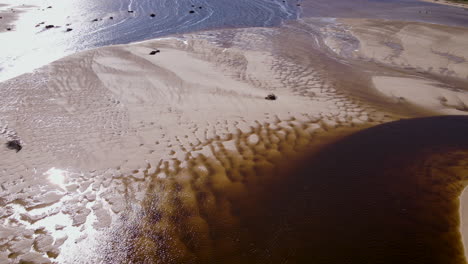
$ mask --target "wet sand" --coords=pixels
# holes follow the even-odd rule
[[[0,32],[5,32],[12,31],[15,29],[14,24],[13,22],[17,19],[18,13],[12,11],[12,7],[7,5],[1,4],[0,5],[0,18],[1,16],[0,23]]]
[[[24,144],[19,153],[0,148],[3,159],[1,183],[1,261],[16,261],[74,263],[101,262],[166,263],[283,263],[287,261],[298,263],[362,262],[389,263],[413,261],[417,263],[465,263],[459,225],[459,196],[463,188],[467,165],[467,119],[463,117],[408,118],[449,114],[465,114],[454,101],[456,97],[464,104],[466,63],[449,65],[451,71],[431,71],[388,62],[382,54],[387,52],[362,34],[380,26],[390,27],[388,21],[340,21],[325,19],[306,19],[288,23],[278,28],[256,28],[210,31],[86,51],[61,59],[32,73],[1,83],[1,144],[16,137]],[[388,83],[402,85],[418,83],[414,79],[446,84],[438,87],[447,99],[445,104],[420,103],[413,95],[387,89]],[[432,38],[421,51],[423,56],[432,56],[426,62],[441,65],[447,56]],[[420,40],[442,32],[437,26],[417,25],[426,29]],[[410,65],[418,65],[416,58],[402,51],[399,58]],[[450,56],[465,57],[464,49],[453,50]],[[398,39],[406,51],[407,45],[404,34]],[[269,93],[275,93],[277,100],[264,100]],[[466,41],[458,33],[452,43]],[[372,60],[366,57],[374,49]]]
[[[421,0],[423,1],[432,3],[437,4],[452,6],[466,8],[468,7],[468,2],[464,1],[466,2],[447,1],[439,0]]]

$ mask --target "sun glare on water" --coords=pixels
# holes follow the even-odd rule
[[[47,178],[51,183],[56,185],[62,188],[65,188],[65,181],[67,177],[68,179],[68,172],[64,170],[55,168],[56,167],[51,167],[46,173],[45,171],[45,176],[46,174]]]

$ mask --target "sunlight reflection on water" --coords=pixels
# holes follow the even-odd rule
[[[50,182],[62,188],[63,189],[65,189],[65,182],[68,178],[69,174],[69,172],[64,170],[55,168],[56,167],[52,167],[46,172],[45,173],[45,174]]]

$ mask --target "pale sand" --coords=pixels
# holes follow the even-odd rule
[[[421,0],[421,1],[433,3],[438,4],[440,4],[452,6],[464,8],[468,8],[468,3],[464,3],[448,1],[440,0]]]
[[[6,260],[11,253],[19,260],[47,260],[56,255],[59,262],[84,262],[89,258],[105,258],[102,239],[115,234],[120,239],[119,225],[140,224],[132,230],[155,235],[160,231],[170,236],[168,247],[178,252],[166,252],[169,257],[181,257],[180,264],[190,255],[205,260],[228,255],[235,264],[238,249],[226,236],[211,237],[208,231],[213,219],[225,219],[217,228],[228,231],[240,226],[231,209],[233,198],[247,196],[275,176],[279,161],[293,157],[352,131],[403,117],[418,116],[413,111],[403,115],[385,111],[387,104],[379,105],[378,95],[364,87],[361,92],[367,101],[356,99],[343,90],[351,76],[336,77],[328,71],[336,66],[315,49],[314,38],[305,31],[290,31],[283,29],[246,29],[225,31],[231,40],[225,40],[209,32],[86,51],[64,58],[36,71],[0,84],[3,95],[0,99],[2,144],[8,139],[19,138],[24,142],[24,149],[18,153],[2,148],[0,152],[3,158],[1,200],[5,205],[0,212],[11,225],[2,226],[0,232],[7,240],[0,260]],[[412,80],[375,77],[374,82],[382,94],[406,98],[411,103],[417,103],[414,95],[418,90],[409,91],[390,90],[385,86],[390,82],[416,83],[424,88],[428,85]],[[440,93],[447,97],[448,107],[436,107],[430,95],[421,106],[431,111],[454,111],[456,93],[434,90],[434,94]],[[141,235],[131,241],[143,256],[153,257],[157,244],[147,236]],[[174,221],[196,233],[198,249],[183,231],[173,229]],[[457,75],[467,66],[448,65]],[[273,91],[279,98],[275,101],[268,101],[263,98]],[[191,212],[180,221],[179,208]],[[148,53],[156,48],[162,51],[152,57]],[[34,242],[36,250],[30,250]],[[126,258],[118,254],[114,258]]]
[[[387,64],[403,68],[413,68],[421,71],[464,79],[468,79],[468,40],[468,29],[466,28],[410,22],[402,22],[371,20],[343,19],[343,23],[347,25],[351,34],[359,40],[360,46],[354,53],[356,57]]]
[[[396,102],[403,102],[407,101],[413,104],[432,110],[437,113],[451,115],[468,115],[468,93],[461,91],[451,90],[450,87],[440,88],[445,86],[443,84],[428,80],[412,78],[391,77],[383,76],[375,76],[373,79],[376,89],[385,95],[391,98]]]

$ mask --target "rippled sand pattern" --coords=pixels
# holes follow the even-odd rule
[[[87,51],[55,62],[33,73],[0,84],[5,95],[1,99],[2,144],[11,139],[20,139],[24,149],[17,153],[2,147],[0,210],[0,262],[118,263],[326,263],[330,261],[360,263],[369,259],[376,263],[394,263],[410,257],[426,263],[463,263],[463,251],[458,232],[457,198],[466,176],[466,134],[466,118],[434,120],[435,127],[421,121],[401,121],[369,129],[373,126],[403,118],[419,116],[425,111],[408,103],[400,103],[395,111],[395,103],[373,89],[371,78],[360,65],[343,59],[327,47],[317,26],[305,22],[291,24],[277,29],[248,29],[215,31]],[[434,138],[417,138],[417,134],[433,130],[438,141],[426,155],[427,146]],[[398,232],[412,237],[392,251]],[[426,227],[431,237],[413,236]],[[274,101],[264,100],[265,96],[272,92],[279,97]],[[447,184],[432,175],[450,175]],[[385,175],[382,181],[371,178],[381,172]],[[372,70],[395,74],[394,69]],[[440,235],[445,236],[432,244],[431,238]],[[161,51],[155,55],[148,55],[155,48]],[[398,175],[411,175],[408,180]],[[434,219],[424,217],[433,214]]]

